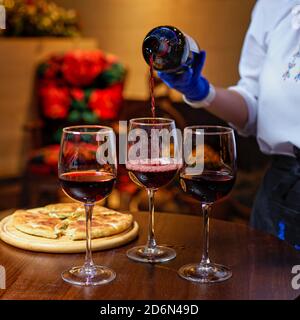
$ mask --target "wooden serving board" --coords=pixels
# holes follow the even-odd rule
[[[12,221],[12,216],[10,215],[3,219],[0,223],[0,239],[5,242],[15,247],[27,250],[50,253],[78,253],[85,252],[86,246],[86,240],[79,240],[73,241],[64,236],[57,239],[49,239],[31,235],[21,232],[14,227]],[[134,220],[132,227],[119,234],[107,237],[92,239],[92,250],[95,251],[114,248],[125,244],[137,237],[139,228],[138,224]]]

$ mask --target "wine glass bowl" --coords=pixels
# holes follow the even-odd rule
[[[98,171],[88,170],[90,171],[71,172],[63,174],[59,177],[60,183],[63,190],[68,196],[74,200],[82,202],[91,203],[99,202],[108,196],[112,191],[116,178],[114,174],[108,173],[104,171]]]
[[[220,282],[229,279],[232,275],[231,270],[224,266],[210,262],[208,251],[209,247],[209,216],[213,203],[227,196],[234,185],[236,173],[236,150],[234,133],[231,128],[216,126],[194,126],[186,128],[184,133],[185,143],[190,142],[190,147],[185,157],[185,161],[180,173],[180,183],[183,190],[201,203],[203,215],[203,251],[201,263],[188,264],[180,268],[178,272],[181,277],[188,280],[203,283],[209,283]]]
[[[115,138],[113,130],[109,127],[99,126],[77,126],[64,128],[62,134],[58,168],[59,181],[63,191],[72,199],[80,202],[84,204],[86,216],[86,254],[85,261],[83,266],[77,266],[63,272],[62,275],[63,280],[72,284],[86,286],[104,284],[113,280],[116,275],[114,271],[107,267],[95,265],[92,258],[92,251],[91,244],[92,238],[91,234],[93,205],[97,202],[106,198],[112,191],[115,183],[117,172],[117,164],[115,146]]]
[[[146,189],[149,197],[149,223],[148,240],[146,245],[133,248],[127,251],[127,255],[130,259],[141,262],[146,262],[155,263],[168,261],[176,257],[176,253],[173,249],[166,247],[157,245],[154,234],[154,193],[161,187],[167,184],[174,178],[181,167],[182,161],[176,128],[174,120],[162,118],[155,118],[142,118],[130,120],[128,140],[128,147],[126,167],[133,182]]]

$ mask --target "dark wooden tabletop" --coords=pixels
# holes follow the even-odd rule
[[[147,300],[156,299],[295,299],[300,296],[300,290],[293,290],[291,285],[292,275],[291,271],[293,266],[300,263],[300,253],[281,241],[271,236],[253,230],[245,226],[216,220],[211,220],[211,244],[210,248],[211,258],[214,262],[225,264],[233,270],[233,277],[225,282],[211,285],[206,285],[194,283],[181,279],[177,274],[178,268],[184,264],[199,261],[201,256],[202,240],[202,221],[200,217],[165,213],[157,213],[155,226],[158,243],[171,246],[177,250],[177,258],[167,263],[152,265],[130,261],[126,256],[126,250],[135,245],[145,243],[148,217],[147,213],[133,214],[140,227],[140,234],[138,239],[125,246],[107,251],[94,253],[94,259],[96,263],[112,267],[117,272],[117,278],[108,285],[93,287],[81,287],[69,285],[62,280],[60,275],[62,271],[72,266],[83,264],[84,254],[49,254],[26,251],[9,246],[1,241],[0,246],[0,264],[6,268],[6,290],[0,290],[0,299],[143,299]]]

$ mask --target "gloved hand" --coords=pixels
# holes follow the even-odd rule
[[[205,61],[206,55],[206,51],[200,51],[200,53],[194,53],[193,61],[191,66],[184,65],[183,67],[184,71],[181,73],[168,73],[160,71],[158,75],[161,80],[171,88],[175,89],[185,95],[188,100],[195,101],[200,101],[204,99],[208,96],[210,87],[209,82],[205,78],[201,76],[201,72]]]

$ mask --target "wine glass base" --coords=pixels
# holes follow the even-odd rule
[[[116,273],[112,269],[102,266],[95,266],[88,268],[82,266],[78,266],[65,271],[61,275],[63,280],[69,283],[74,285],[85,286],[93,286],[106,284],[110,282],[115,279]]]
[[[187,280],[202,283],[215,283],[224,281],[230,278],[232,274],[231,270],[225,266],[212,263],[202,266],[199,264],[190,264],[182,266],[178,271],[179,276]]]
[[[146,246],[140,246],[129,249],[127,252],[127,257],[135,261],[147,263],[159,263],[168,261],[174,259],[176,256],[176,251],[170,248],[162,246],[156,246],[155,249],[150,249]]]

